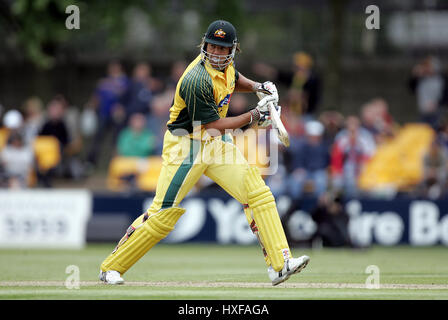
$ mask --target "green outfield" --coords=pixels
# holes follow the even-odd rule
[[[193,299],[203,300],[236,299],[240,300],[309,299],[448,299],[448,248],[444,247],[374,247],[366,250],[328,249],[316,250],[293,248],[293,255],[308,254],[312,261],[301,273],[293,276],[286,282],[276,287],[270,285],[259,246],[224,246],[204,244],[198,245],[186,245],[158,244],[125,275],[126,284],[119,286],[105,286],[98,281],[99,266],[115,244],[90,244],[83,250],[0,250],[0,299]],[[366,273],[366,268],[371,265],[378,266],[380,289],[367,289],[365,283],[370,274]],[[66,273],[66,268],[72,264],[79,268],[80,289],[67,289],[65,283],[67,278],[74,279],[76,273]]]

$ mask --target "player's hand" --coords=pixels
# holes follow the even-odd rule
[[[270,113],[269,111],[269,118],[268,116],[264,122],[262,118],[260,118],[259,125],[259,126],[264,127],[266,127],[272,124]],[[281,106],[274,104],[274,108],[275,108],[279,116],[280,116],[281,112]]]
[[[269,112],[269,103],[274,103],[275,106],[277,101],[274,96],[270,95],[267,95],[258,102],[257,105],[256,109],[260,111],[261,112]]]
[[[267,120],[270,119],[269,104],[273,102],[275,106],[275,97],[271,96],[272,95],[267,95],[267,96],[260,100],[255,108],[250,111],[252,116],[251,123],[253,122],[257,122],[258,124],[263,123]]]
[[[266,82],[259,84],[255,89],[257,96],[261,99],[266,98],[264,97],[269,96],[274,97],[275,101],[274,105],[275,104],[278,104],[279,97],[277,88],[276,87],[274,83],[270,81],[266,81]]]
[[[263,114],[259,120],[258,122],[258,126],[263,127],[267,127],[272,124],[272,122],[269,113],[267,114]]]
[[[272,124],[272,122],[270,112],[268,108],[268,111],[260,114],[260,118],[258,122],[258,125],[261,127],[266,127]],[[280,115],[281,110],[281,106],[274,105],[275,108]]]

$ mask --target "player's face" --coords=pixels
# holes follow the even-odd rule
[[[230,53],[231,48],[208,43],[207,45],[207,49],[206,50],[209,55],[209,61],[212,66],[212,67],[216,68],[225,63],[226,59],[226,58]]]

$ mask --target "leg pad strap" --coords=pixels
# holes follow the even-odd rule
[[[122,240],[112,254],[108,256],[101,266],[102,271],[114,270],[123,274],[143,256],[148,251],[161,240],[167,236],[174,228],[175,224],[185,211],[186,209],[174,207],[159,211],[155,214],[149,215],[147,219],[141,224],[135,227],[135,229],[123,242]]]
[[[276,271],[280,271],[283,267],[285,259],[292,257],[290,251],[280,218],[277,211],[275,200],[269,187],[265,183],[260,174],[257,167],[251,167],[248,171],[245,182],[248,192],[248,205],[252,210],[253,218],[257,226],[261,241],[265,248],[272,266]]]

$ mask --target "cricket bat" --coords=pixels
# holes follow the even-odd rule
[[[289,147],[290,146],[290,142],[288,133],[284,126],[276,109],[273,102],[270,102],[268,106],[269,106],[270,118],[271,116],[272,127],[276,129],[277,131],[277,136],[279,140],[285,147]]]
[[[273,102],[270,102],[268,106],[269,108],[270,116],[273,128],[276,129],[277,133],[277,137],[282,144],[286,147],[290,147],[290,142],[288,133],[285,128],[282,122]],[[265,94],[260,92],[255,93],[260,100],[264,97],[265,97]]]

